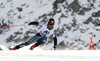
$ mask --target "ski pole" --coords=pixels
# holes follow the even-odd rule
[[[0,27],[2,28],[12,27],[23,26],[28,26],[28,24],[24,24],[22,25],[17,25],[5,26]]]

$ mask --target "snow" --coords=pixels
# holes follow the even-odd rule
[[[0,48],[4,49],[2,50],[4,51],[0,51],[0,61],[99,61],[100,59],[100,51],[98,50],[44,50],[39,47],[34,48],[33,50],[29,50],[29,48],[31,45],[24,47],[14,51],[13,50],[9,50],[9,49],[2,45],[0,45]]]
[[[18,50],[13,51],[11,50],[12,51],[9,50],[5,47],[1,45],[0,46],[3,50],[4,51],[0,51],[0,61],[99,61],[100,59],[100,54],[99,50],[95,50],[97,51],[93,50],[89,51],[91,50],[42,50],[42,49],[38,47],[33,50],[32,51],[28,49],[30,47],[28,46],[24,47]]]
[[[99,61],[100,59],[100,51],[98,50],[44,50],[39,47],[34,48],[33,50],[29,50],[29,48],[31,45],[24,47],[14,51],[13,50],[9,50],[9,49],[2,45],[0,45],[0,48],[4,50],[2,51],[1,49],[0,54],[0,61]]]
[[[19,51],[0,51],[0,61],[99,61],[100,59],[100,52],[99,51],[95,51],[83,50],[78,50],[80,51],[74,50],[50,50],[52,51],[48,50],[50,51],[36,50],[31,51],[25,50],[26,51],[21,50]]]

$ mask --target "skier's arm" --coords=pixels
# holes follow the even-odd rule
[[[57,37],[53,37],[54,41],[54,47],[58,46],[57,45]]]
[[[39,25],[39,22],[30,22],[29,25]]]
[[[30,22],[29,25],[41,25],[45,24],[45,22]]]
[[[56,31],[55,29],[53,36],[54,42],[54,47],[52,48],[56,49],[57,43]]]

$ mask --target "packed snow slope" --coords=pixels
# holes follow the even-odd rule
[[[41,48],[38,47],[33,50],[29,50],[29,46],[32,46],[30,45],[26,47],[24,47],[18,50],[12,51],[14,50],[7,50],[9,49],[4,46],[0,45],[3,50],[1,51],[0,52],[0,61],[100,61],[100,51],[98,50],[45,50]]]
[[[96,47],[95,47],[98,51],[100,48],[100,25],[100,0],[0,0],[0,26],[6,26],[17,25],[21,25],[27,23],[29,23],[33,21],[43,22],[47,22],[49,18],[54,18],[56,23],[55,22],[55,27],[57,31],[58,44],[57,47],[58,50],[88,50],[90,42],[89,36],[90,38],[92,34],[94,34],[93,41],[94,43],[98,43]],[[17,45],[26,41],[36,34],[38,32],[42,29],[41,28],[40,26],[18,26],[18,27],[0,28],[0,45],[2,45],[8,47],[12,46]],[[52,36],[51,36],[46,43],[40,46],[43,50],[51,50],[53,47],[53,41]],[[94,5],[90,6],[90,4],[91,3]]]
[[[27,52],[19,51],[15,51],[17,52],[13,51],[12,52],[10,51],[1,51],[0,54],[0,61],[99,61],[100,59],[100,54],[99,56],[100,52],[98,55],[96,51],[87,52],[86,54],[86,51],[73,51],[75,50],[71,51],[73,50],[69,51],[63,51],[65,50],[61,51],[25,51]],[[95,55],[94,55],[90,53],[95,53]],[[63,53],[60,52],[64,52],[65,53]],[[60,54],[58,53],[62,53],[61,54]],[[85,54],[82,54],[83,53]]]

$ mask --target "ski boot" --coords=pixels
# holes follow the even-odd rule
[[[31,46],[30,49],[31,50],[32,50],[37,46],[35,44]]]
[[[15,47],[13,48],[9,48],[9,50],[17,50],[17,48]]]

